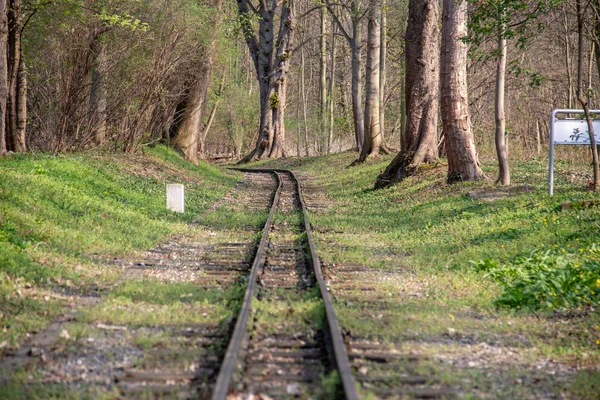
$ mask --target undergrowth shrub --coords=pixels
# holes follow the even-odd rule
[[[529,254],[512,256],[504,264],[490,258],[470,262],[475,269],[484,273],[488,277],[500,283],[503,289],[502,295],[494,301],[498,307],[506,307],[516,309],[545,310],[567,310],[600,304],[600,246],[594,244],[588,248],[579,250],[580,254],[568,253],[562,250],[535,250]]]

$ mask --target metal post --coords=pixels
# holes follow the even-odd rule
[[[551,112],[550,117],[550,131],[549,154],[549,196],[553,196],[553,191],[554,169],[554,121],[556,110]]]

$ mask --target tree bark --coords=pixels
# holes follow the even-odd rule
[[[249,5],[249,0],[238,0],[238,9],[241,25],[249,51],[254,63],[260,90],[260,121],[258,138],[254,149],[238,163],[244,163],[256,158],[260,159],[266,157],[275,158],[285,156],[284,148],[285,134],[284,118],[286,102],[286,88],[295,28],[295,8],[293,2],[285,1],[281,3],[260,1],[257,7]],[[258,23],[258,39],[255,34],[252,22],[247,16],[253,14],[251,8],[256,11],[259,18]],[[278,7],[280,11],[280,25],[276,42],[274,36],[274,20]]]
[[[352,68],[352,95],[353,117],[356,145],[356,151],[361,151],[364,143],[364,114],[362,102],[362,71],[361,73],[362,57],[361,51],[362,43],[362,34],[359,4],[359,0],[353,0],[352,5],[352,18],[351,16],[353,31],[351,40]]]
[[[89,113],[92,138],[93,143],[97,146],[103,144],[105,140],[107,124],[106,125],[107,111],[107,62],[106,48],[103,42],[101,34],[96,34],[92,40],[91,50],[94,58],[94,63],[91,75],[91,84],[89,102]]]
[[[566,8],[567,7],[563,7],[563,21],[564,35],[565,57],[565,64],[567,76],[568,96],[568,108],[572,110],[573,104],[573,83],[571,62],[570,47],[569,35],[568,20],[568,14]]]
[[[208,89],[209,88],[214,61],[218,28],[222,19],[223,0],[216,0],[215,6],[216,10],[212,25],[210,42],[203,55],[203,60],[197,76],[189,92],[185,101],[185,108],[183,112],[181,121],[178,127],[177,132],[172,144],[181,151],[186,159],[194,164],[198,164],[198,152],[204,149],[199,146],[200,136],[202,129],[202,120]],[[203,158],[204,154],[199,155]]]
[[[334,137],[334,104],[335,106],[334,98],[335,82],[336,60],[336,30],[332,25],[331,46],[331,66],[330,71],[329,94],[328,108],[329,114],[328,131],[327,150],[327,154],[331,154],[331,149]]]
[[[351,89],[352,105],[353,121],[355,136],[355,150],[360,152],[363,146],[364,140],[364,113],[362,101],[362,74],[361,70],[362,64],[362,57],[361,53],[362,43],[362,28],[361,24],[362,18],[362,12],[360,9],[360,0],[352,0],[351,4],[350,15],[352,29],[351,36],[346,30],[339,18],[337,17],[332,5],[328,0],[324,0],[339,30],[347,40],[351,50],[352,80]]]
[[[592,187],[593,191],[597,191],[600,183],[600,173],[598,157],[598,150],[596,144],[592,119],[589,108],[589,103],[587,97],[582,93],[583,85],[584,42],[584,13],[582,5],[582,0],[576,0],[577,21],[578,31],[578,46],[577,69],[577,97],[584,111],[588,127],[588,132],[590,140],[590,149],[592,153],[593,178]]]
[[[8,150],[16,152],[22,152],[26,151],[25,136],[25,129],[18,130],[19,119],[24,117],[19,115],[20,107],[19,93],[23,93],[23,88],[19,88],[19,84],[24,78],[19,69],[25,65],[21,61],[21,29],[22,25],[21,18],[21,9],[20,0],[10,0],[8,3],[7,16],[8,14],[8,37],[7,54],[8,94],[7,101],[6,132]],[[24,89],[26,94],[26,86]]]
[[[326,25],[326,15],[325,6],[320,7],[320,40],[319,63],[319,70],[320,74],[319,85],[319,118],[320,116],[319,127],[320,137],[318,142],[320,145],[319,153],[322,154],[326,151],[326,145],[324,145],[327,139],[327,79],[326,80],[327,72],[326,64],[327,66]]]
[[[280,24],[278,34],[276,50],[277,51],[273,67],[273,74],[272,81],[277,102],[272,105],[273,111],[274,133],[273,145],[269,154],[269,158],[278,158],[286,156],[285,149],[285,122],[284,117],[287,100],[287,78],[290,67],[292,47],[294,42],[295,26],[295,9],[294,2],[290,1],[284,1],[281,6]]]
[[[200,134],[198,145],[199,151],[198,150],[199,157],[206,158],[206,139],[215,117],[218,106],[221,100],[225,82],[225,71],[223,71],[221,79],[217,93],[217,97],[210,112],[209,117]]]
[[[405,61],[406,65],[405,92],[407,115],[401,150],[387,168],[377,179],[375,187],[381,188],[402,180],[417,173],[420,164],[433,162],[438,159],[437,135],[437,126],[439,107],[438,97],[439,93],[439,2],[435,0],[410,0],[408,23],[406,31],[406,46]]]
[[[7,101],[9,89],[8,78],[8,59],[7,61],[8,31],[7,2],[6,0],[0,0],[0,155],[4,154],[8,151],[7,142],[7,128],[6,123],[7,105]]]
[[[304,134],[305,152],[305,156],[308,157],[309,155],[309,138],[308,133],[307,110],[307,102],[305,86],[305,73],[304,69],[305,65],[304,50],[302,47],[301,52],[301,68],[300,72],[302,100],[303,116]]]
[[[495,139],[495,143],[499,166],[499,174],[496,182],[502,185],[510,185],[510,174],[506,144],[505,125],[506,127],[505,110],[505,79],[506,69],[507,47],[507,40],[505,36],[505,27],[502,23],[498,35],[498,52],[496,78],[495,97],[495,120],[496,124]]]
[[[448,183],[453,183],[461,181],[478,180],[484,179],[484,175],[480,168],[472,134],[468,104],[467,69],[467,46],[462,39],[467,35],[467,0],[443,0],[442,41],[441,66],[441,97],[443,128],[448,159]]]
[[[380,28],[381,20],[381,0],[371,0],[368,21],[368,46],[366,68],[366,91],[365,114],[365,135],[364,142],[358,162],[363,162],[370,157],[375,157],[379,154],[381,147],[381,137],[379,119],[379,86],[380,70],[379,66],[380,54],[380,46],[381,32]]]
[[[27,79],[27,71],[25,62],[22,54],[21,53],[19,69],[17,80],[17,103],[16,101],[17,109],[16,113],[17,119],[15,136],[17,144],[14,146],[21,151],[27,151],[26,139],[27,127],[27,92],[28,88]]]
[[[380,130],[382,143],[385,143],[385,95],[386,77],[387,79],[386,70],[387,42],[386,38],[387,34],[387,19],[386,0],[382,0],[381,25],[380,42],[381,40],[380,57],[380,72],[379,95],[379,116]]]

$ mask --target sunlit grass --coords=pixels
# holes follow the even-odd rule
[[[235,185],[240,174],[224,173],[214,167],[202,162],[197,166],[184,162],[174,151],[162,146],[147,150],[147,155],[77,154],[58,155],[42,154],[14,154],[0,159],[0,303],[4,305],[0,311],[0,322],[4,328],[0,333],[0,342],[11,347],[22,334],[39,330],[59,313],[64,302],[47,295],[47,291],[67,287],[68,290],[85,293],[115,279],[118,273],[115,267],[105,267],[92,262],[93,258],[119,255],[138,249],[151,248],[168,235],[184,231],[189,223]],[[186,188],[186,213],[179,214],[168,211],[165,205],[165,187],[166,183],[184,183]],[[249,216],[248,224],[256,223],[255,219]]]

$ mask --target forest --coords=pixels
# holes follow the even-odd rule
[[[600,388],[600,181],[598,142],[600,133],[600,0],[0,0],[0,399],[131,399],[184,398],[223,400],[322,399],[598,399]]]
[[[417,1],[280,2],[168,1],[16,1],[1,3],[3,25],[0,94],[1,131],[0,152],[61,152],[100,148],[131,153],[162,141],[180,150],[187,160],[225,158],[246,161],[287,156],[314,156],[355,149],[358,163],[381,153],[399,155],[375,183],[382,187],[417,172],[419,164],[436,162],[441,155],[449,158],[448,180],[479,179],[483,174],[454,165],[459,158],[476,166],[478,154],[498,157],[498,183],[510,184],[509,157],[528,158],[543,155],[549,139],[549,111],[559,108],[592,110],[598,98],[596,91],[600,55],[598,14],[600,6],[596,1],[524,0],[496,0],[455,2]],[[598,167],[593,167],[593,186],[598,186]],[[590,145],[590,153],[597,166],[596,146]],[[452,78],[454,69],[467,71]],[[586,112],[590,125],[594,115]]]

